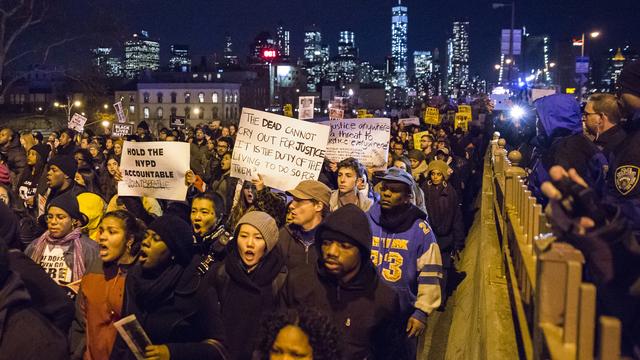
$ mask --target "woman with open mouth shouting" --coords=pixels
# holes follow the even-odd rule
[[[219,308],[215,292],[199,274],[196,267],[201,263],[199,257],[194,256],[191,226],[179,217],[165,214],[149,224],[141,248],[138,262],[130,271],[126,279],[123,317],[134,314],[152,343],[144,349],[144,358],[161,360],[200,359],[226,359],[226,351],[223,345],[224,331],[220,318]],[[121,338],[117,338],[110,359],[135,359],[134,355]]]
[[[88,273],[82,279],[79,293],[76,299],[76,317],[70,332],[72,359],[108,359],[115,341],[117,332],[113,324],[121,318],[126,274],[137,258],[142,240],[145,234],[145,225],[129,212],[122,210],[106,213],[99,224],[97,239],[102,266],[97,266],[93,269],[88,269]]]
[[[277,308],[278,293],[286,278],[287,274],[283,256],[277,244],[279,231],[275,220],[265,212],[257,211],[250,211],[240,218],[235,229],[234,238],[227,246],[228,253],[223,262],[217,264],[212,268],[208,279],[216,290],[221,306],[222,317],[228,341],[228,348],[232,359],[251,359],[256,345],[257,334],[262,316]]]

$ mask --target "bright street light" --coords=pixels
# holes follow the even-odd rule
[[[549,67],[552,68],[556,66],[556,63],[555,62],[551,62],[550,64],[549,62]]]
[[[75,107],[79,107],[83,104],[78,100],[75,100],[73,104]]]
[[[501,69],[501,65],[499,64],[495,64],[494,67],[495,70],[499,70]]]
[[[512,59],[511,58],[507,58],[505,61],[506,64],[511,64],[512,63]]]
[[[56,101],[56,102],[53,103],[54,107],[60,107],[60,103]]]
[[[525,111],[521,106],[515,105],[511,108],[510,113],[511,117],[516,120],[518,120],[525,116]]]
[[[104,119],[101,123],[102,126],[106,128],[108,128],[110,124],[109,121],[105,120]]]
[[[600,32],[596,31],[592,32],[590,34],[591,39],[592,38],[596,38],[600,36]]]
[[[194,114],[197,115],[200,113],[200,109],[199,108],[195,108],[194,110]]]
[[[103,104],[103,108],[106,110],[108,110],[109,107],[108,104]]]

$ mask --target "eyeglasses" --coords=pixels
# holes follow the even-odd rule
[[[597,115],[601,116],[601,114],[599,113],[583,111],[582,116],[583,119],[588,118],[588,116],[593,115]]]

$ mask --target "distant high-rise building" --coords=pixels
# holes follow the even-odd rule
[[[351,31],[341,31],[339,36],[338,45],[338,54],[335,60],[337,71],[337,80],[347,83],[350,83],[356,80],[357,72],[358,51],[355,45],[355,34]]]
[[[338,47],[338,56],[346,58],[357,58],[358,54],[358,50],[355,46],[355,37],[354,32],[350,31],[341,31],[339,36]]]
[[[469,34],[468,30],[469,26],[469,21],[455,21],[453,24],[453,36],[449,40],[447,46],[447,89],[450,95],[460,96],[465,94],[469,86],[469,79],[470,81],[469,70],[470,55],[469,46]]]
[[[107,77],[118,77],[122,76],[122,63],[120,59],[112,55],[112,48],[108,47],[98,47],[91,50],[93,57],[93,64],[98,70],[102,74]]]
[[[185,45],[172,44],[170,47],[170,52],[169,67],[171,71],[180,72],[189,72],[191,67],[191,58],[189,50],[189,46]]]
[[[394,65],[394,73],[392,79],[392,86],[407,87],[407,41],[408,15],[408,9],[406,6],[402,6],[401,0],[398,0],[398,6],[392,7],[391,36],[391,41],[392,45],[391,49]]]
[[[225,44],[223,52],[223,64],[228,67],[229,66],[234,66],[239,64],[239,60],[237,55],[234,54],[233,49],[233,44],[231,36],[229,33],[225,33]]]
[[[416,92],[420,96],[433,95],[428,92],[428,82],[430,78],[433,73],[433,57],[431,51],[414,51],[413,56],[415,87]]]
[[[124,62],[124,74],[126,77],[133,78],[137,76],[140,72],[147,69],[155,71],[159,69],[160,65],[160,46],[159,42],[151,39],[147,31],[142,30],[140,33],[133,34],[132,38],[126,41],[124,45],[124,51],[125,55]]]
[[[276,42],[281,60],[286,61],[290,58],[290,31],[285,29],[281,23],[279,23],[276,32]]]
[[[638,56],[635,56],[631,50],[630,46],[626,45],[624,49],[620,47],[616,49],[610,49],[608,56],[608,65],[602,80],[602,91],[614,91],[620,74],[624,66],[631,61],[637,60]]]
[[[304,66],[307,76],[307,91],[316,91],[318,90],[317,86],[321,79],[325,65],[328,61],[329,57],[329,48],[322,45],[322,36],[320,30],[314,25],[305,30],[304,37]]]

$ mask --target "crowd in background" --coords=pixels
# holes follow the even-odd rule
[[[230,176],[236,126],[214,122],[183,129],[163,129],[153,135],[144,121],[137,125],[136,134],[123,139],[64,129],[46,134],[3,127],[0,137],[0,358],[103,359],[135,358],[112,324],[133,313],[151,340],[142,357],[149,359],[287,359],[416,359],[418,337],[422,335],[432,312],[443,310],[454,285],[451,280],[476,208],[474,201],[481,186],[484,156],[494,127],[492,106],[482,97],[472,103],[474,118],[465,132],[445,117],[439,125],[406,126],[392,118],[387,169],[367,168],[355,158],[325,162],[318,180],[303,180],[293,189],[270,189],[259,176],[248,182]],[[554,226],[585,254],[588,272],[600,288],[600,310],[623,319],[625,354],[632,354],[638,338],[639,209],[637,132],[628,126],[627,134],[620,124],[623,117],[633,125],[640,110],[640,69],[632,65],[622,74],[620,95],[592,95],[583,110],[571,96],[553,95],[536,101],[537,126],[504,123],[498,115],[495,126],[526,155],[531,188],[555,213]],[[190,169],[184,178],[189,191],[184,201],[169,201],[146,197],[118,196],[118,182],[123,179],[120,164],[124,141],[182,141],[190,143]],[[588,198],[569,211],[563,206],[566,178],[597,193],[599,214],[577,211]],[[590,223],[574,223],[576,218],[592,218]],[[556,173],[554,165],[572,171]]]

